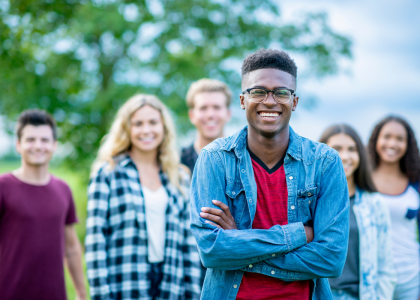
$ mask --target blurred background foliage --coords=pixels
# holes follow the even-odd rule
[[[30,108],[46,109],[55,117],[60,128],[60,142],[65,145],[64,163],[78,172],[87,172],[102,138],[106,133],[117,109],[128,98],[137,92],[156,94],[169,106],[177,120],[177,125],[181,136],[190,129],[185,102],[185,94],[191,82],[204,77],[216,78],[225,81],[236,91],[240,85],[240,63],[247,54],[261,47],[276,47],[295,53],[303,54],[308,63],[311,75],[319,77],[338,72],[339,58],[351,56],[351,41],[328,26],[326,13],[309,13],[289,24],[282,22],[279,6],[269,0],[157,0],[135,1],[103,0],[0,0],[0,115],[13,122],[21,111]]]

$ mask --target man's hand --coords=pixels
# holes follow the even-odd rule
[[[304,226],[307,242],[308,243],[312,242],[314,238],[314,234],[313,227],[308,226]]]
[[[221,208],[222,210],[208,207],[202,207],[200,215],[201,217],[208,220],[205,222],[226,230],[237,229],[235,221],[230,211],[229,207],[220,201],[216,200],[212,200],[213,204]]]

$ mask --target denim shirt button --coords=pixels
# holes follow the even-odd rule
[[[292,180],[293,178],[293,176],[289,176],[289,179]]]
[[[272,254],[272,257],[275,257],[276,255],[277,254]]]
[[[312,196],[312,193],[308,193],[308,197]]]
[[[250,263],[249,268],[252,268],[254,266],[251,264]]]
[[[237,286],[236,284],[232,286],[234,287],[232,288],[235,288],[236,290]]]
[[[232,191],[232,195],[235,195],[236,194],[235,191]]]
[[[249,199],[249,202],[252,203],[252,199]]]
[[[275,271],[273,270],[272,269],[271,274],[275,274]]]
[[[240,171],[243,173],[245,173],[245,170],[243,169]]]
[[[291,209],[294,210],[295,208],[294,204],[293,206],[292,204]]]

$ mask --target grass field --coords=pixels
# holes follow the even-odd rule
[[[87,206],[87,196],[86,191],[88,182],[86,182],[72,170],[61,168],[58,166],[51,166],[50,172],[55,176],[65,181],[70,187],[72,191],[77,211],[79,222],[75,227],[79,238],[83,246],[84,237],[86,233],[86,226],[85,228],[87,214],[86,210]],[[0,174],[6,173],[11,171],[19,167],[20,162],[16,161],[0,161]],[[75,293],[71,279],[66,269],[66,282],[67,296],[69,300],[75,299]],[[86,287],[88,287],[88,284],[86,280]],[[85,269],[86,270],[85,263],[83,262]],[[86,277],[86,271],[85,272],[85,279]]]

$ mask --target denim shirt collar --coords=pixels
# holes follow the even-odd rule
[[[229,151],[233,151],[237,158],[240,159],[246,149],[246,145],[247,141],[246,140],[248,132],[248,126],[245,126],[244,128],[226,140],[225,144],[221,148],[222,150]],[[287,154],[297,160],[302,159],[302,146],[301,137],[293,131],[293,130],[289,125],[289,143],[286,155],[287,157]],[[285,164],[288,161],[285,157]]]

